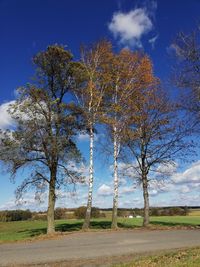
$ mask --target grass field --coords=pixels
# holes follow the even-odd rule
[[[46,221],[19,221],[17,222],[0,222],[0,242],[14,241],[21,240],[29,239],[46,233],[47,223]],[[200,225],[200,216],[163,216],[161,217],[151,217],[151,226],[154,227],[161,226],[163,227],[196,226]],[[72,219],[70,220],[56,220],[56,231],[63,232],[77,231],[81,229],[83,221],[79,220]],[[125,218],[119,218],[118,223],[119,221],[119,227],[123,228],[127,228],[142,227],[142,218],[135,218],[131,219]],[[111,225],[111,220],[105,219],[93,219],[91,223],[91,229],[109,229]]]
[[[112,267],[199,267],[200,265],[200,248],[193,248],[191,249],[182,249],[174,252],[170,252],[154,256],[139,257],[135,259],[131,263],[116,265]]]

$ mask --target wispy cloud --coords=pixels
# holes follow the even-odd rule
[[[159,35],[158,34],[155,36],[148,40],[150,41],[148,41],[151,45],[152,49],[156,48],[155,47],[155,44],[157,40]]]
[[[105,184],[103,184],[98,188],[97,193],[99,196],[111,196],[113,193],[113,191],[111,187]]]
[[[136,189],[136,187],[134,186],[123,186],[125,187],[121,187],[119,190],[119,194],[128,194],[133,193]]]

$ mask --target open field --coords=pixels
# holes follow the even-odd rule
[[[192,248],[188,249],[183,249],[173,252],[163,253],[156,256],[136,257],[131,263],[116,265],[112,266],[114,267],[163,267],[167,266],[168,267],[199,267],[200,265],[200,248]]]
[[[47,221],[19,221],[17,222],[0,222],[0,242],[23,240],[29,239],[46,233]],[[151,217],[151,227],[155,228],[158,227],[177,227],[184,226],[188,227],[193,226],[200,226],[200,216],[163,216],[161,217]],[[67,232],[76,231],[80,230],[82,226],[83,220],[70,219],[72,220],[56,220],[56,231],[63,232]],[[142,218],[135,218],[131,219],[127,218],[119,218],[118,222],[120,228],[133,228],[142,226]],[[105,219],[93,219],[91,223],[91,229],[109,229],[111,225],[111,220]]]
[[[189,212],[189,214],[187,215],[192,216],[200,216],[200,209],[190,209]]]

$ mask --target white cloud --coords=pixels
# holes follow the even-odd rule
[[[119,188],[119,195],[124,194],[128,194],[133,192],[137,189],[133,186],[126,186]]]
[[[178,166],[179,165],[174,162],[171,166],[171,164],[162,166],[161,165],[157,168],[157,172],[165,173],[167,174],[169,179],[165,179],[157,180],[156,177],[150,180],[149,184],[150,188],[150,195],[154,195],[162,193],[176,192],[177,193],[177,197],[181,194],[187,194],[191,192],[196,192],[200,186],[200,161],[197,161],[187,168],[185,171],[181,172],[174,172],[177,170]],[[151,193],[154,192],[153,194]]]
[[[148,40],[150,41],[148,41],[151,45],[153,50],[155,48],[155,44],[158,38],[158,35],[155,36]]]
[[[158,193],[158,191],[154,189],[152,190],[150,190],[149,193],[150,196],[156,196]]]
[[[15,103],[15,101],[9,101],[11,102],[7,102],[0,105],[0,129],[5,129],[10,127],[14,124],[14,120],[13,120],[8,112],[8,110],[10,106],[11,105]]]
[[[11,105],[15,104],[17,102],[14,100],[7,102],[0,105],[0,129],[6,129],[12,127],[16,122],[11,117],[8,111]],[[41,109],[39,105],[37,105],[38,110],[37,114],[34,112],[32,112],[30,104],[22,113],[22,111],[20,109],[20,105],[22,105],[27,103],[29,104],[31,103],[29,99],[27,98],[22,104],[18,105],[18,109],[15,112],[15,116],[17,116],[24,120],[35,119],[39,120],[40,119],[43,124],[44,116],[40,110]],[[40,104],[41,105],[42,103],[43,108],[47,108],[44,106],[46,105],[45,103],[41,101]]]
[[[136,161],[135,162],[129,163],[119,162],[118,164],[118,168],[120,176],[120,178],[121,176],[123,180],[124,178],[125,177],[133,179],[137,179],[138,178],[138,174],[136,170],[138,167],[138,165]],[[113,169],[113,166],[111,166],[111,169]]]
[[[98,188],[97,193],[99,196],[109,196],[113,194],[113,191],[111,187],[105,184],[102,185]]]
[[[10,210],[17,209],[17,207],[15,199],[11,199],[5,202],[5,203],[0,206],[0,210]]]
[[[177,163],[173,161],[172,160],[170,164],[170,162],[167,164],[161,164],[157,167],[156,172],[158,172],[158,174],[163,174],[169,176],[170,176],[176,171],[178,167],[178,163]]]
[[[84,133],[80,133],[77,137],[78,141],[83,142],[88,142],[90,138],[89,135],[90,134]],[[97,134],[94,134],[94,140],[97,141],[98,139],[98,138]]]
[[[97,193],[100,196],[109,196],[113,195],[113,190],[111,186],[104,184],[102,185],[98,188]],[[124,186],[120,188],[119,189],[119,197],[120,195],[129,194],[135,191],[136,189],[136,187],[134,186]]]
[[[80,176],[81,174],[81,178],[80,181],[75,181],[80,185],[84,185],[88,184],[89,180],[89,166],[88,166],[83,163],[79,165],[75,164],[77,163],[73,161],[69,161],[67,166],[68,170],[75,172],[77,172]]]
[[[127,184],[127,181],[124,177],[123,179],[120,175],[119,180],[119,186],[123,186]]]
[[[187,185],[183,185],[180,190],[181,193],[189,193],[191,190],[191,188]]]
[[[113,33],[114,37],[119,39],[121,43],[126,45],[130,45],[134,47],[142,47],[141,39],[143,35],[147,33],[152,30],[153,26],[149,13],[146,8],[137,8],[127,13],[120,12],[114,13],[111,21],[108,26],[109,30]]]
[[[43,201],[38,201],[34,193],[29,192],[29,193],[24,194],[23,199],[19,200],[21,201],[16,201],[16,199],[14,198],[7,201],[3,204],[0,206],[0,210],[9,210],[22,209],[39,210],[45,210],[47,207],[47,195],[45,194],[43,199],[41,200]]]
[[[175,183],[177,184],[190,183],[200,183],[200,161],[198,161],[193,164],[187,169],[183,172],[176,173],[172,176],[171,180]]]
[[[171,201],[170,205],[177,206],[175,205],[179,206],[177,205],[186,206],[198,206],[199,204],[200,198],[200,194],[196,193],[198,194],[187,194],[183,193],[183,194],[178,195],[180,196],[175,196]]]
[[[78,141],[89,141],[89,135],[88,134],[84,134],[80,133],[77,138],[78,138]]]
[[[139,208],[143,207],[143,199],[141,198],[135,197],[137,198],[122,200],[124,199],[119,199],[119,207],[122,208],[135,208],[135,207]]]
[[[190,188],[197,189],[199,189],[200,187],[200,182],[198,183],[199,182],[195,183],[191,183],[190,185]]]
[[[172,183],[170,182],[172,181],[167,181],[169,182],[159,183],[158,187],[158,191],[161,193],[164,193],[169,192],[175,190],[176,190],[176,188],[174,184]]]

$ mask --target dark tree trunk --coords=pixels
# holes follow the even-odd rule
[[[55,199],[55,188],[56,174],[56,170],[52,170],[51,173],[51,177],[49,187],[48,207],[47,216],[47,224],[48,222],[47,230],[47,234],[51,234],[55,233],[55,224],[54,217]]]
[[[143,226],[146,227],[149,225],[149,199],[148,188],[148,184],[147,175],[145,174],[143,174],[142,179],[143,186],[143,190],[144,206],[144,213]]]

